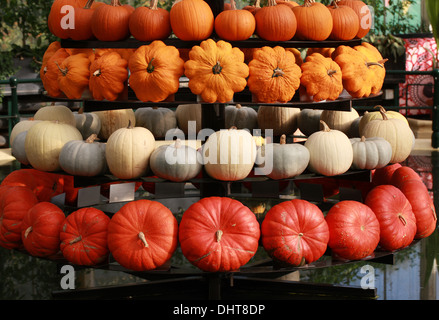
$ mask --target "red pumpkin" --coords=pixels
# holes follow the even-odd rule
[[[177,246],[178,240],[177,236],[178,228],[177,222],[171,211],[159,202],[143,199],[127,203],[112,217],[108,227],[108,246],[115,260],[122,266],[131,270],[140,271],[151,270],[161,266],[171,258]]]
[[[376,169],[373,174],[372,181],[373,185],[378,186],[376,185],[391,184],[391,179],[394,172],[394,171],[402,166],[400,163],[395,163],[386,166],[382,168]]]
[[[60,248],[60,228],[65,218],[65,214],[59,207],[52,203],[48,202],[39,202],[30,209],[23,217],[21,229],[21,236],[24,247],[32,256],[45,257],[53,255],[59,252]]]
[[[109,252],[107,244],[107,229],[110,218],[102,211],[92,207],[79,209],[68,215],[61,227],[60,236],[60,248],[63,255],[68,261],[74,264],[88,266],[97,265],[106,261],[108,257]]]
[[[236,270],[247,263],[252,258],[256,252],[260,235],[260,228],[255,216],[251,210],[238,201],[227,197],[208,197],[200,200],[190,206],[183,214],[179,228],[179,239],[182,252],[185,257],[194,265],[204,271],[214,272],[221,271],[231,271]]]
[[[334,254],[342,258],[350,260],[358,260],[371,256],[378,245],[380,238],[380,225],[373,211],[367,206],[360,202],[359,201],[342,201],[334,205],[328,212],[325,218],[328,225],[330,236],[328,244]]]
[[[380,185],[371,190],[365,200],[365,204],[370,207],[377,217],[380,224],[380,246],[385,250],[392,251],[404,248],[411,244],[416,233],[416,219],[409,201],[399,189],[391,185]]]
[[[416,220],[417,231],[415,235],[415,239],[425,238],[431,235],[436,228],[437,221],[437,217],[433,200],[430,195],[426,186],[421,180],[416,179],[412,180],[407,180],[400,184],[399,188],[411,204]]]
[[[19,186],[26,187],[32,190],[39,201],[50,201],[52,197],[64,193],[64,180],[61,175],[41,171],[34,169],[20,169],[11,172],[3,179],[0,185],[3,186]]]
[[[104,41],[118,41],[127,39],[130,35],[129,26],[129,20],[131,15],[135,9],[130,5],[126,4],[122,5],[119,0],[111,0],[111,3],[102,5],[96,8],[93,13],[91,27],[93,35],[99,40]]]
[[[168,10],[158,7],[157,6],[158,0],[152,0],[149,7],[145,6],[140,6],[135,9],[130,18],[129,25],[130,32],[133,36],[135,38],[140,41],[145,41],[164,40],[169,37],[172,32],[170,21],[170,15]]]
[[[329,230],[322,211],[314,204],[305,200],[299,199],[295,199],[282,202],[272,207],[267,213],[261,225],[261,234],[262,244],[264,248],[271,257],[277,261],[293,266],[301,266],[316,261],[325,253],[329,239]]]
[[[84,7],[88,0],[55,0],[52,4],[50,12],[48,16],[48,26],[51,33],[58,37],[62,39],[68,39],[69,35],[71,29],[67,28],[63,28],[63,26],[61,23],[67,14],[71,15],[75,13],[71,10],[71,8],[75,9]]]
[[[70,39],[77,40],[90,40],[94,38],[91,26],[92,22],[92,17],[95,9],[99,6],[104,4],[103,2],[99,2],[92,0],[88,0],[86,4],[82,7],[75,8],[74,16],[75,22],[75,29],[70,29],[68,34]]]
[[[411,168],[406,166],[400,166],[402,167],[396,169],[392,175],[390,182],[390,184],[391,184],[398,188],[406,181],[411,180],[415,180],[422,181],[420,175],[415,171]]]
[[[18,248],[22,246],[21,233],[21,225],[24,216],[38,201],[32,190],[26,187],[18,186],[0,186],[0,246],[10,249]]]

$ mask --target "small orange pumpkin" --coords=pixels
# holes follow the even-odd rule
[[[290,10],[286,10],[286,5],[277,5],[275,0],[268,0],[267,6],[262,7],[255,15],[256,23],[256,34],[262,39],[270,41],[286,41],[291,40],[294,36],[298,27],[295,14]]]
[[[93,34],[98,40],[105,41],[117,41],[126,39],[130,36],[129,27],[129,19],[135,8],[127,4],[122,5],[119,0],[111,0],[111,3],[102,5],[96,8],[92,16],[92,22],[91,26]]]
[[[80,99],[86,89],[88,89],[89,84],[90,68],[90,60],[86,54],[76,54],[70,56],[63,60],[61,64],[57,64],[59,70],[58,75],[58,81],[59,89],[65,94],[67,98],[72,99]]]
[[[129,21],[129,27],[131,35],[139,41],[146,41],[163,40],[169,37],[172,31],[170,21],[170,12],[162,8],[157,7],[158,0],[152,0],[149,7],[143,6],[137,7],[132,14]]]
[[[47,92],[49,96],[54,97],[59,97],[63,96],[63,92],[60,90],[58,82],[58,74],[59,70],[58,67],[66,58],[70,56],[68,52],[65,48],[60,48],[53,54],[49,57],[48,55],[47,63],[43,63],[43,64],[40,70],[40,77],[42,81],[44,88]]]
[[[333,24],[332,16],[328,8],[321,3],[310,0],[305,0],[303,5],[291,8],[295,15],[297,22],[296,38],[300,40],[307,40],[322,41],[327,39],[332,32]]]
[[[229,10],[221,11],[215,19],[215,30],[218,36],[224,40],[235,41],[239,41],[248,39],[252,36],[255,30],[256,25],[256,21],[254,15],[247,10],[242,9],[238,10],[236,7],[235,0],[230,0],[231,7]]]
[[[337,1],[333,0],[331,4],[328,8],[332,16],[333,20],[333,28],[329,38],[333,40],[350,40],[355,38],[359,30],[360,24],[358,17],[355,11],[351,7],[344,5],[338,5]]]

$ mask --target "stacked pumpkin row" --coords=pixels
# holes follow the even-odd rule
[[[338,40],[347,40],[364,37],[370,30],[372,19],[370,10],[363,1],[356,0],[332,1],[331,5],[326,6],[313,0],[305,0],[303,5],[287,0],[277,1],[271,0],[262,8],[259,1],[242,9],[237,9],[234,0],[224,5],[224,10],[215,18],[209,5],[204,0],[184,0],[176,1],[169,11],[157,7],[157,0],[151,2],[149,7],[143,6],[135,8],[127,4],[122,5],[119,0],[111,0],[111,4],[90,0],[54,0],[48,19],[49,28],[54,35],[62,39],[85,40],[97,39],[101,41],[122,41],[132,36],[141,41],[164,40],[173,34],[183,41],[205,40],[215,32],[220,38],[230,41],[240,41],[248,39],[255,34],[262,39],[272,41],[287,41],[292,39],[322,41],[327,39]],[[70,6],[67,11],[64,6]]]
[[[383,85],[385,74],[385,60],[374,46],[366,42],[354,47],[340,46],[332,50],[327,48],[310,50],[304,62],[298,50],[293,48],[285,49],[279,46],[248,49],[240,49],[223,40],[216,42],[211,38],[190,49],[187,57],[183,60],[184,50],[180,49],[157,40],[136,49],[70,49],[60,48],[59,42],[51,43],[45,53],[40,71],[40,75],[46,92],[53,97],[65,97],[69,99],[122,100],[128,98],[128,86],[132,89],[139,100],[146,102],[161,102],[170,99],[179,90],[181,77],[185,76],[189,79],[188,86],[192,93],[200,96],[202,101],[209,103],[226,103],[232,101],[235,93],[242,92],[247,86],[252,94],[255,103],[285,103],[291,101],[297,90],[303,100],[321,101],[338,99],[345,91],[345,97],[362,98],[379,93]]]
[[[266,214],[260,225],[253,212],[239,201],[225,197],[212,197],[204,198],[193,204],[184,212],[179,224],[168,208],[156,201],[142,199],[129,202],[119,209],[111,218],[98,209],[91,207],[79,209],[66,216],[60,208],[49,202],[39,201],[32,189],[25,185],[15,185],[4,183],[0,186],[1,209],[0,230],[0,246],[11,249],[24,249],[32,255],[39,257],[56,257],[59,253],[72,264],[88,266],[106,264],[110,253],[120,265],[131,270],[140,271],[154,270],[170,260],[178,247],[189,262],[205,272],[235,271],[246,264],[255,254],[260,244],[272,259],[286,266],[301,266],[318,260],[330,248],[335,258],[358,260],[372,256],[375,250],[393,251],[405,248],[415,239],[427,238],[435,231],[437,219],[433,202],[418,174],[408,167],[393,165],[374,173],[383,177],[389,174],[388,184],[378,185],[369,192],[364,203],[353,201],[342,201],[333,206],[326,215],[313,203],[299,199],[284,201],[272,207]]]

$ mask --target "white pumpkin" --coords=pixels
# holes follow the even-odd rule
[[[169,130],[174,130],[177,126],[177,120],[174,111],[168,108],[160,107],[144,107],[142,108],[138,108],[135,112],[136,126],[144,127],[151,131],[155,138],[164,138]]]
[[[257,167],[264,167],[264,170],[269,170],[271,165],[271,171],[265,174],[272,179],[285,179],[294,177],[303,173],[307,167],[309,162],[310,156],[308,149],[300,143],[286,143],[286,136],[282,135],[279,143],[266,144],[261,147],[256,160]]]
[[[196,177],[200,172],[202,168],[202,164],[199,160],[198,151],[190,146],[181,143],[180,139],[177,139],[174,144],[158,146],[151,155],[150,160],[150,165],[151,169],[155,175],[161,178],[176,182],[180,182],[187,181]]]
[[[41,121],[41,122],[31,127],[27,132],[25,140],[25,152],[31,166],[42,171],[57,171],[61,169],[59,162],[59,155],[64,144],[72,140],[83,140],[82,135],[76,127],[65,123],[49,121]]]
[[[51,121],[57,121],[65,123],[76,127],[76,121],[73,113],[71,109],[66,106],[62,105],[51,105],[49,106],[44,106],[37,110],[34,116],[34,120]]]
[[[374,137],[366,138],[363,136],[360,138],[350,138],[353,150],[353,156],[352,169],[361,169],[371,170],[381,168],[385,166],[390,162],[392,155],[392,148],[389,142],[383,138],[379,137]]]
[[[22,164],[26,165],[30,165],[26,155],[25,148],[25,139],[27,134],[27,130],[21,132],[17,135],[16,136],[12,143],[11,148],[11,153],[16,159],[18,161]]]
[[[238,129],[247,129],[251,131],[257,128],[258,126],[257,111],[251,107],[242,106],[239,104],[234,105],[230,105],[226,106],[224,110],[225,116],[225,128],[235,127]]]
[[[138,178],[146,174],[149,168],[149,159],[155,147],[155,139],[151,132],[147,129],[142,127],[134,127],[130,125],[127,127],[118,129],[111,134],[107,141],[106,148],[106,157],[108,168],[113,175],[120,179],[133,179]]]
[[[105,143],[97,142],[94,140],[98,137],[93,133],[90,137],[83,141],[68,141],[62,148],[59,157],[59,162],[62,169],[66,172],[73,175],[92,177],[104,174],[107,170],[107,167],[105,153]]]
[[[26,131],[31,127],[36,124],[42,121],[43,120],[36,120],[33,118],[27,118],[29,119],[25,119],[21,120],[13,126],[9,139],[10,146],[11,145],[12,145],[14,140],[17,135],[24,131]]]
[[[204,167],[208,175],[215,179],[225,181],[234,181],[246,178],[252,169],[254,165],[256,157],[256,143],[253,137],[247,130],[231,128],[217,131],[211,134],[203,146],[202,151],[202,156]]]
[[[326,176],[333,176],[343,174],[351,167],[353,159],[353,151],[351,143],[346,134],[338,130],[331,130],[324,121],[321,121],[323,129],[310,135],[306,141],[304,146],[310,151],[310,159],[308,169],[313,172]]]

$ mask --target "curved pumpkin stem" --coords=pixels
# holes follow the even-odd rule
[[[158,0],[152,0],[150,6],[148,7],[152,10],[157,10],[158,8]]]
[[[61,69],[61,68],[57,61],[54,62],[58,69],[61,73],[63,76],[67,76],[68,70],[67,68],[63,69]]]
[[[82,236],[81,235],[76,238],[70,241],[69,244],[73,244],[78,242],[82,240]]]
[[[84,5],[84,9],[90,9],[92,6],[94,2],[94,0],[88,0],[85,6]]]
[[[26,230],[24,236],[26,238],[26,240],[29,234],[33,229],[32,226],[29,226]]]
[[[90,135],[85,141],[87,143],[92,143],[97,139],[97,135],[94,133]]]
[[[139,232],[138,237],[141,240],[145,247],[149,247],[149,246],[146,240],[145,236],[143,232]]]
[[[400,219],[404,226],[408,223],[407,222],[405,218],[400,213],[398,216],[399,220]]]
[[[384,65],[378,62],[366,62],[366,65],[369,69],[369,67],[374,65],[378,66],[382,68],[384,68]],[[379,60],[382,61],[384,60]]]
[[[320,122],[323,126],[323,130],[321,130],[327,132],[331,131],[328,125],[322,120],[320,120]]]
[[[152,63],[155,58],[152,58],[148,63],[147,69],[146,69],[148,73],[152,73],[154,70],[154,65],[153,67]]]
[[[380,110],[379,111],[383,118],[383,120],[388,120],[388,118],[386,114],[386,110],[381,106],[377,106],[375,107],[379,107]]]
[[[337,74],[337,70],[328,70],[327,72],[328,76],[331,76],[335,74],[336,72]]]

